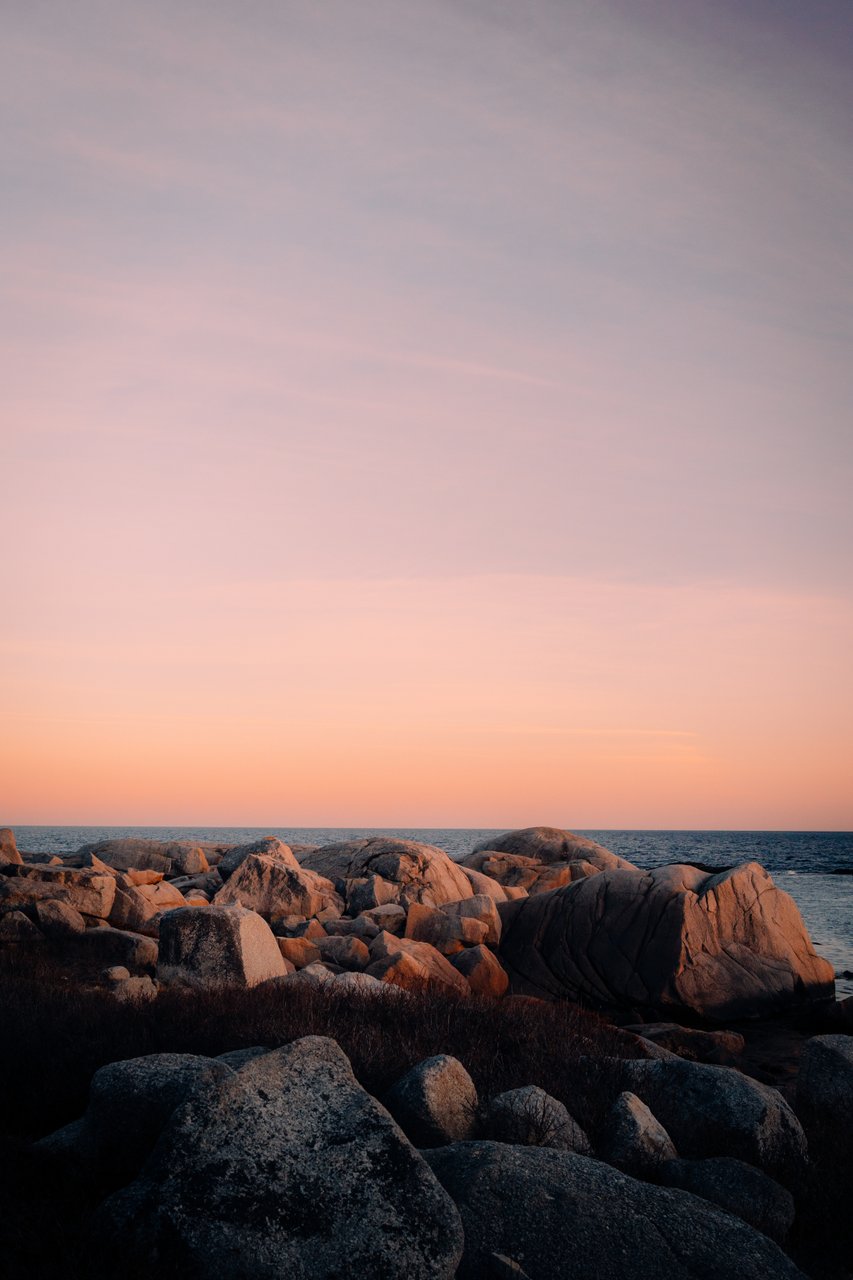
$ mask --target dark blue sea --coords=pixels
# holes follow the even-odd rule
[[[853,873],[853,833],[843,832],[586,830],[581,832],[645,869],[673,862],[697,862],[721,868],[745,861],[759,861],[773,876],[778,885],[796,900],[817,950],[836,967],[838,995],[853,995]],[[213,827],[20,827],[15,828],[20,849],[62,855],[92,841],[131,835],[163,840],[193,839],[223,843],[244,843],[272,833],[286,842],[324,844],[376,834],[399,837],[436,845],[458,860],[481,842],[502,833],[497,829],[373,829]]]

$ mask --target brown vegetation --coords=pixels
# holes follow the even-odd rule
[[[499,1001],[427,991],[398,996],[329,991],[309,984],[269,984],[249,990],[164,988],[154,1002],[122,1005],[104,991],[79,985],[78,978],[55,972],[48,959],[28,959],[23,973],[18,962],[6,959],[0,972],[0,1014],[4,1032],[0,1045],[0,1096],[4,1100],[3,1133],[37,1138],[82,1114],[92,1073],[107,1062],[158,1052],[182,1052],[209,1055],[256,1045],[276,1046],[308,1034],[334,1036],[349,1057],[358,1080],[378,1097],[411,1066],[433,1054],[448,1053],[462,1060],[484,1097],[527,1084],[540,1085],[575,1113],[582,1105],[572,1064],[585,1055],[622,1055],[618,1032],[596,1015],[568,1002],[545,1003],[521,997]]]

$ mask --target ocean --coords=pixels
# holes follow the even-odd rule
[[[600,843],[644,869],[680,861],[724,867],[745,861],[757,861],[770,872],[778,886],[795,898],[817,951],[835,966],[838,996],[853,995],[853,832],[583,830],[576,832]],[[89,842],[131,836],[163,840],[192,839],[231,844],[246,843],[272,833],[286,842],[322,844],[380,834],[437,845],[455,859],[462,858],[478,844],[502,833],[500,829],[376,829],[212,827],[133,827],[21,826],[14,828],[20,849],[64,855]]]

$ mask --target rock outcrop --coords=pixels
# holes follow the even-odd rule
[[[639,1182],[589,1157],[542,1147],[527,1147],[488,1142],[465,1142],[425,1152],[425,1158],[458,1206],[464,1227],[465,1250],[458,1274],[459,1280],[480,1280],[495,1273],[492,1269],[494,1254],[521,1265],[526,1276],[541,1280],[637,1280],[637,1276],[683,1280],[805,1280],[801,1272],[774,1243],[739,1220],[691,1194]]]
[[[44,943],[44,935],[35,923],[25,914],[21,911],[16,909],[7,909],[0,914],[0,942],[14,945],[40,943]]]
[[[34,907],[38,902],[50,899],[67,903],[82,915],[98,919],[108,919],[115,895],[115,880],[111,875],[92,870],[83,870],[53,866],[20,864],[6,868],[7,873],[0,881],[0,911],[11,908]]]
[[[293,865],[279,857],[252,852],[241,859],[213,900],[216,906],[240,905],[256,912],[268,920],[289,915],[313,916],[332,905],[340,915],[341,901],[334,892],[334,885],[327,879],[301,866],[293,860]]]
[[[41,930],[46,937],[54,939],[65,939],[83,934],[86,928],[86,923],[82,914],[66,902],[47,899],[37,903],[35,909],[36,919]]]
[[[500,956],[518,992],[580,997],[603,1006],[627,1006],[645,1009],[689,1011],[714,1019],[768,1013],[832,997],[834,986],[833,966],[815,954],[794,900],[777,888],[766,871],[753,862],[713,875],[682,864],[647,871],[605,870],[553,892],[499,905],[503,926]]]
[[[158,943],[152,937],[107,926],[89,929],[76,939],[75,947],[79,949],[78,953],[87,959],[89,963],[101,967],[116,965],[125,966],[130,971],[153,973],[158,957]]]
[[[406,938],[427,943],[444,955],[451,956],[463,950],[466,945],[474,946],[484,942],[488,934],[488,924],[479,919],[455,915],[414,902],[408,909],[405,934]]]
[[[561,829],[539,826],[511,831],[497,837],[486,840],[475,846],[472,857],[485,851],[526,857],[540,863],[568,863],[584,861],[600,870],[622,868],[633,869],[633,864],[613,853],[605,847],[589,839]],[[466,865],[475,865],[466,858]]]
[[[543,862],[527,856],[486,850],[469,855],[463,868],[470,877],[479,876],[476,892],[485,892],[482,882],[487,881],[501,890],[499,898],[494,892],[490,895],[498,901],[547,892],[596,873],[602,869],[587,861],[551,863]]]
[[[369,950],[371,962],[367,970],[373,977],[406,988],[418,988],[433,986],[464,996],[470,995],[470,986],[464,977],[445,957],[429,944],[406,938],[400,938],[383,931],[370,942]]]
[[[473,891],[470,882],[460,867],[440,848],[411,841],[376,837],[325,846],[305,857],[302,864],[335,881],[365,880],[376,875],[397,887],[397,900],[406,906],[415,901],[434,906],[472,896]]]
[[[160,871],[167,875],[194,874],[208,871],[208,860],[202,847],[191,841],[159,841],[142,838],[129,837],[91,843],[82,846],[66,861],[80,865],[89,865],[93,856],[116,870],[145,869]]]
[[[292,1275],[307,1280],[327,1280],[344,1275],[405,1277],[409,1280],[451,1280],[464,1244],[458,1213],[420,1155],[410,1145],[386,1111],[355,1082],[347,1058],[332,1040],[311,1036],[248,1062],[234,1075],[175,1112],[139,1178],[106,1201],[96,1216],[91,1233],[92,1249],[102,1258],[114,1251],[130,1269],[122,1275],[191,1275],[198,1280],[271,1280]]]
[[[442,906],[441,910],[448,915],[465,919],[474,919],[485,925],[487,930],[484,941],[490,947],[497,948],[500,942],[501,930],[501,919],[494,899],[490,894],[478,893],[461,901],[447,903]]]
[[[745,1046],[744,1037],[736,1032],[725,1030],[713,1030],[690,1028],[673,1023],[646,1023],[627,1026],[623,1028],[683,1058],[720,1065],[734,1065],[741,1059]]]
[[[286,973],[285,961],[269,926],[257,913],[238,906],[213,906],[203,909],[187,907],[165,913],[160,922],[160,950],[157,972],[159,980],[210,984],[218,983],[250,987],[266,980]]]
[[[300,864],[291,848],[275,836],[268,836],[244,845],[234,846],[223,854],[217,865],[217,869],[222,879],[227,880],[248,856],[259,854],[279,862],[295,870],[299,870]]]

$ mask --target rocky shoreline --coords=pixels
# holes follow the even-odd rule
[[[377,837],[328,846],[287,847],[274,837],[232,848],[136,840],[107,841],[62,859],[21,854],[10,830],[0,832],[0,960],[14,976],[49,959],[50,982],[88,993],[148,1028],[160,1008],[213,1009],[217,993],[301,1012],[303,1034],[222,1053],[153,1052],[106,1062],[93,1073],[84,1115],[20,1148],[22,1186],[84,1189],[78,1247],[91,1275],[510,1276],[542,1280],[566,1276],[844,1276],[850,1238],[840,1190],[853,1171],[853,1046],[849,1001],[834,1002],[832,967],[815,954],[796,906],[755,862],[718,873],[682,865],[644,872],[591,841],[546,827],[509,833],[456,864],[439,848]],[[452,1053],[451,1022],[504,1021],[514,1036],[541,1036],[550,1010],[579,1010],[548,1068],[499,1092]],[[341,1046],[345,1016],[390,1034],[417,1020],[435,1019],[434,1053],[392,1079],[370,1079]],[[800,1070],[785,1061],[785,1043],[795,1046]]]

